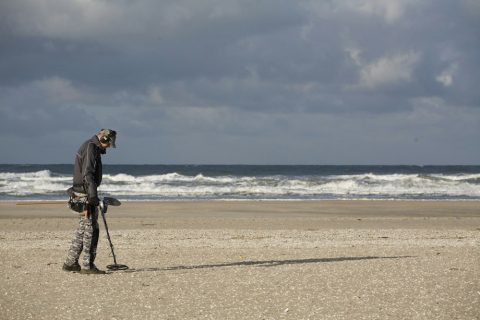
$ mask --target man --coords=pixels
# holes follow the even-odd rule
[[[73,187],[68,190],[70,196],[69,207],[74,211],[79,213],[79,225],[74,236],[65,262],[62,269],[66,271],[75,272],[79,272],[82,274],[105,274],[105,271],[99,270],[94,263],[99,236],[98,213],[99,200],[97,190],[102,180],[102,169],[101,154],[105,154],[107,148],[111,147],[115,148],[116,132],[110,129],[102,129],[99,134],[84,142],[80,147],[76,155],[73,182]],[[82,250],[84,254],[81,267],[78,261]]]

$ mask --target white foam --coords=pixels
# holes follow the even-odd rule
[[[135,176],[122,173],[113,175],[109,174],[105,175],[100,190],[104,195],[110,194],[131,199],[162,199],[167,198],[174,199],[183,197],[204,199],[208,198],[213,199],[247,198],[256,199],[286,199],[307,198],[317,199],[337,197],[348,198],[406,198],[410,197],[427,198],[480,198],[480,190],[478,182],[480,174],[465,174],[453,175],[435,174],[429,175],[407,174],[389,174],[384,175],[371,173],[356,175],[310,176],[286,176],[276,175],[272,176],[250,177],[225,176],[209,177],[202,174],[190,176],[174,173],[158,175]],[[0,196],[19,196],[40,195],[47,196],[52,194],[61,195],[71,186],[72,176],[52,174],[48,169],[31,173],[0,173]]]

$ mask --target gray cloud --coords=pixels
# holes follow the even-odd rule
[[[153,1],[110,1],[6,0],[0,6],[0,142],[9,155],[0,155],[0,161],[28,162],[39,148],[49,146],[53,136],[78,136],[78,144],[103,127],[114,127],[124,139],[124,148],[139,152],[116,150],[118,163],[399,163],[479,163],[480,151],[471,151],[480,133],[480,93],[477,87],[480,80],[480,7],[476,1],[386,1],[374,0],[333,2],[329,1]],[[42,153],[34,162],[71,162],[68,158]],[[62,153],[68,143],[60,141],[57,153]],[[15,142],[29,147],[17,148]],[[138,135],[149,139],[134,139]]]

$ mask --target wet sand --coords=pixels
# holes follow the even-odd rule
[[[130,269],[96,276],[64,272],[61,268],[78,220],[63,204],[19,206],[9,202],[0,202],[0,319],[480,319],[480,201],[261,201],[219,202],[125,202],[119,207],[109,207],[107,220],[118,263],[129,265]],[[96,263],[101,270],[113,262],[102,221],[100,221],[101,236]]]

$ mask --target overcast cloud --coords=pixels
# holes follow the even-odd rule
[[[480,164],[480,2],[476,0],[355,0],[333,1],[247,0],[181,0],[169,1],[147,0],[2,0],[0,6],[0,163],[71,163],[80,144],[107,126],[118,131],[117,148],[108,151],[104,163],[116,164]]]

